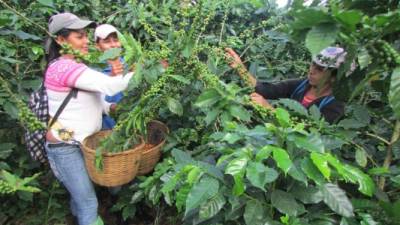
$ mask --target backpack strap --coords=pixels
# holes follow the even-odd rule
[[[58,118],[61,113],[64,109],[72,97],[76,98],[78,91],[78,89],[74,88],[73,88],[66,97],[63,101],[62,103],[56,112],[53,118],[52,118],[50,123],[48,127],[50,128],[55,122]]]
[[[296,95],[301,94],[299,93],[304,93],[307,82],[308,84],[308,79],[306,79],[300,83],[296,88],[291,95],[292,100],[295,96]]]
[[[320,103],[318,107],[320,111],[323,107],[324,107],[336,99],[335,98],[334,96],[325,96],[321,102]]]

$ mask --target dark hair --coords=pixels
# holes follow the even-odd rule
[[[106,39],[112,35],[117,37],[115,38],[118,38],[118,36],[117,32],[113,32],[109,34],[105,39]],[[101,38],[96,38],[96,43],[100,43],[99,42]],[[104,40],[103,38],[102,40]]]
[[[56,42],[54,38],[53,37],[51,41],[50,39],[50,45],[48,49],[48,53],[46,55],[46,63],[47,61],[46,69],[50,63],[51,62],[61,56],[60,52],[61,48],[61,46]],[[54,35],[57,36],[61,36],[65,38],[67,38],[73,30],[63,28]]]

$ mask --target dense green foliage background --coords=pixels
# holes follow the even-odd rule
[[[391,0],[330,1],[324,6],[316,0],[308,7],[303,6],[301,1],[292,1],[290,8],[277,9],[272,1],[253,0],[197,1],[198,2],[168,0],[94,1],[77,2],[52,0],[26,1],[0,1],[0,72],[2,88],[0,92],[0,150],[1,188],[0,224],[62,224],[69,213],[67,194],[54,178],[47,167],[31,161],[24,147],[22,136],[24,122],[18,113],[22,110],[18,100],[26,101],[28,93],[40,85],[44,65],[42,44],[46,34],[47,20],[53,13],[69,11],[102,23],[107,22],[132,35],[138,42],[125,42],[126,54],[131,54],[138,70],[126,93],[129,97],[121,104],[118,115],[122,122],[119,136],[123,138],[132,131],[137,132],[145,121],[155,118],[167,123],[171,131],[162,161],[152,174],[124,187],[111,211],[121,211],[122,219],[131,221],[145,209],[156,225],[162,217],[167,224],[361,224],[398,224],[400,174],[399,166],[400,102],[399,2]],[[353,74],[339,73],[335,90],[338,97],[347,102],[346,117],[336,125],[329,125],[322,120],[316,108],[307,111],[293,101],[285,100],[274,102],[279,109],[274,113],[267,113],[251,105],[246,97],[251,91],[229,66],[223,56],[223,49],[228,46],[240,53],[249,69],[258,79],[270,81],[306,75],[311,56],[327,46],[339,43],[348,50],[348,61],[341,71],[347,71],[353,59],[359,65]],[[170,67],[166,70],[159,66],[159,59],[168,59]],[[128,122],[134,124],[127,129]]]

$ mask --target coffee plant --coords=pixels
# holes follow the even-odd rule
[[[145,135],[145,124],[154,118],[168,124],[170,133],[163,151],[163,157],[151,174],[137,178],[118,193],[118,200],[110,210],[120,211],[123,220],[134,220],[144,208],[152,209],[153,224],[159,224],[164,219],[164,224],[283,224],[287,225],[304,224],[399,224],[400,196],[400,170],[398,166],[400,155],[400,113],[399,25],[400,19],[399,2],[395,0],[351,0],[311,1],[309,6],[303,5],[304,1],[294,0],[284,9],[277,8],[273,1],[252,0],[188,1],[165,0],[93,1],[82,2],[41,0],[33,2],[1,0],[0,33],[1,70],[0,115],[2,122],[0,133],[0,192],[2,201],[0,222],[8,224],[56,224],[68,213],[65,192],[51,176],[48,169],[29,160],[21,139],[22,125],[34,129],[40,126],[26,107],[27,94],[41,84],[44,62],[41,44],[46,34],[46,18],[59,11],[69,11],[103,23],[111,23],[121,30],[119,37],[124,50],[103,54],[103,60],[122,54],[131,70],[136,71],[113,117],[118,121],[113,133],[102,144],[106,150],[122,151],[134,144],[136,135]],[[271,81],[305,76],[312,57],[324,47],[340,44],[348,52],[345,64],[339,70],[334,88],[335,96],[346,102],[346,116],[336,124],[328,124],[315,106],[307,110],[298,102],[287,99],[273,101],[274,111],[268,110],[251,102],[248,96],[253,90],[246,80],[241,80],[236,70],[230,68],[224,49],[229,46],[240,54],[245,65],[258,80]],[[99,62],[98,55],[86,60],[93,64]],[[32,207],[35,199],[39,207]],[[33,219],[31,215],[42,215]],[[166,60],[168,67],[162,65]]]

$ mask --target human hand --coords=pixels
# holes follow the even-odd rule
[[[108,63],[110,64],[111,68],[111,75],[114,76],[118,75],[123,74],[124,70],[124,68],[122,64],[119,59],[114,59],[116,60],[109,60]]]
[[[264,97],[259,94],[255,92],[254,92],[250,94],[250,97],[253,102],[260,105],[270,109],[273,109],[273,106],[271,105],[270,104]]]
[[[239,67],[244,67],[242,60],[241,60],[239,55],[231,48],[225,48],[225,56],[229,61],[230,59],[229,66],[235,69]]]
[[[131,72],[135,72],[136,66],[136,65],[134,62],[133,64],[129,66],[128,71]]]
[[[159,61],[161,62],[160,63],[164,69],[168,68],[169,64],[167,60],[163,59]]]
[[[113,103],[110,105],[110,110],[111,112],[115,112],[117,107],[117,104]]]

